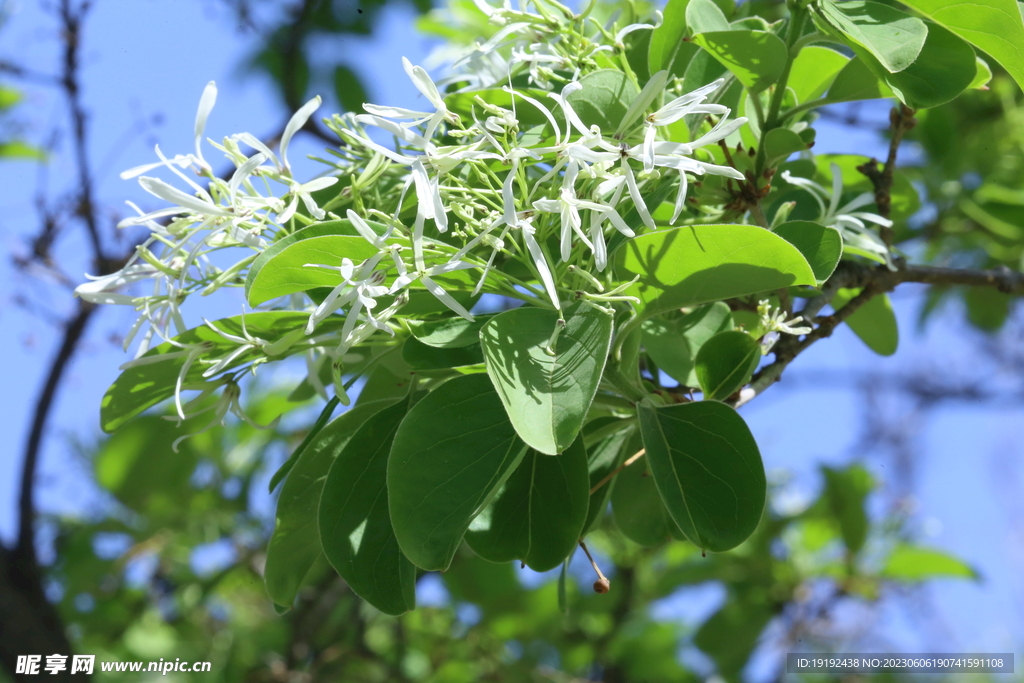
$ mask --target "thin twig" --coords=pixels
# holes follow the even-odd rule
[[[645,449],[640,449],[639,451],[631,456],[620,466],[606,476],[589,490],[591,495],[613,479],[620,472],[633,463],[645,454]]]

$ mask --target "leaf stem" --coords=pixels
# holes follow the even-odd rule
[[[646,450],[642,448],[636,453],[629,457],[625,462],[610,473],[589,490],[591,495],[592,495],[611,480],[618,474],[636,461],[645,454]]]

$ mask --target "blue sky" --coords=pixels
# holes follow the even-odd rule
[[[1020,406],[966,406],[959,404],[930,412],[915,445],[914,520],[923,541],[962,556],[982,572],[984,583],[939,582],[908,598],[892,600],[876,614],[880,632],[897,651],[1024,651],[1024,512],[1017,498],[1024,482],[1021,441],[1016,433],[1024,415]],[[206,133],[215,140],[243,129],[260,136],[277,127],[285,115],[267,82],[256,76],[237,80],[240,62],[253,46],[233,28],[227,11],[219,4],[194,0],[117,2],[105,0],[97,3],[85,33],[83,89],[91,117],[99,199],[106,205],[119,208],[125,199],[146,200],[134,183],[118,179],[120,170],[153,160],[152,144],[157,143],[169,154],[191,151],[195,107],[206,81],[217,80],[221,91]],[[875,357],[845,327],[801,357],[782,382],[742,411],[761,447],[767,468],[792,470],[796,489],[809,497],[816,492],[818,463],[844,463],[861,455],[882,483],[893,482],[892,463],[882,455],[852,451],[860,433],[862,408],[848,384],[834,385],[829,381],[844,372],[895,372],[923,366],[941,372],[977,367],[973,333],[960,325],[960,310],[949,310],[921,336],[914,332],[918,302],[915,290],[902,290],[894,297],[902,336],[900,350],[890,358]],[[72,444],[98,439],[98,401],[126,358],[110,339],[122,336],[132,321],[129,311],[107,311],[97,319],[70,370],[52,420],[42,460],[40,502],[45,511],[74,514],[101,504],[80,482],[87,473]],[[28,416],[58,335],[54,327],[14,305],[14,295],[23,295],[52,310],[67,311],[70,303],[22,277],[5,257],[0,263],[0,352],[5,360],[0,375],[9,392],[0,421],[5,438],[0,457],[0,535],[9,540],[15,527],[16,485]],[[328,43],[317,48],[346,55],[365,77],[371,100],[385,104],[414,105],[417,95],[401,70],[400,56],[422,62],[431,44],[415,32],[409,7],[388,8],[374,37]],[[33,203],[42,175],[32,163],[0,164],[0,242],[8,253],[25,251],[24,237],[37,227]],[[12,59],[44,72],[55,72],[54,23],[34,2],[10,4],[11,15],[1,34],[0,59]],[[879,152],[876,136],[828,124],[820,129],[815,152]],[[27,88],[27,117],[44,127],[27,132],[36,141],[65,116],[63,104],[51,90]],[[52,196],[71,187],[72,161],[64,150],[50,160],[45,185]],[[77,237],[64,243],[58,256],[81,270]],[[663,618],[697,614],[684,602],[658,607]],[[208,302],[215,314],[234,314],[242,301]],[[306,141],[294,145],[291,158],[319,151],[320,145]],[[326,92],[322,115],[334,110],[331,94]],[[881,121],[885,105],[864,110]]]

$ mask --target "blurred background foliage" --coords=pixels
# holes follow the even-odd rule
[[[234,423],[202,433],[173,453],[174,426],[157,414],[139,417],[102,442],[78,445],[108,503],[96,515],[43,518],[53,537],[54,558],[44,569],[47,595],[56,603],[76,651],[96,654],[99,659],[146,660],[170,657],[217,663],[206,681],[363,681],[648,682],[701,680],[714,673],[735,682],[754,664],[762,681],[784,678],[784,652],[854,650],[867,636],[855,614],[934,578],[980,579],[972,566],[940,549],[919,544],[905,510],[879,504],[878,485],[863,467],[821,468],[818,496],[807,505],[793,506],[784,480],[774,481],[768,510],[756,535],[733,552],[705,557],[684,540],[648,547],[601,532],[617,521],[607,515],[587,540],[613,587],[605,596],[590,590],[594,576],[580,552],[566,570],[541,577],[481,560],[466,549],[443,577],[433,574],[419,578],[433,602],[399,618],[382,615],[352,594],[322,559],[312,569],[293,609],[277,615],[265,592],[260,573],[274,515],[253,491],[301,440],[310,420],[301,411],[273,432]],[[1010,80],[997,71],[988,89],[969,91],[952,103],[921,113],[908,136],[918,153],[903,160],[893,195],[899,247],[923,261],[960,267],[1021,269],[1024,249],[1024,99]],[[293,111],[313,92],[333,92],[341,108],[356,111],[367,98],[356,64],[320,57],[316,42],[369,33],[388,0],[312,0],[284,5],[266,0],[225,0],[241,27],[261,38],[241,70],[272,78],[285,108]],[[949,300],[962,299],[970,322],[985,332],[999,331],[1017,300],[989,289],[935,288],[919,309],[922,323]],[[498,29],[467,18],[470,0],[456,0],[446,9],[432,9],[429,0],[415,0],[421,30],[455,44],[469,45]],[[19,92],[0,82],[0,157],[38,157],[42,152],[23,142],[17,123]],[[700,598],[711,587],[724,597],[720,607],[694,620],[660,620],[651,606]],[[296,406],[290,388],[266,388],[245,409],[262,424]],[[841,164],[851,195],[871,187],[854,169],[865,157],[821,158]],[[749,12],[772,21],[781,15],[783,3],[751,0]],[[647,12],[641,2],[601,6],[601,14]],[[847,110],[832,108],[826,114],[840,119]],[[326,136],[315,122],[309,132]],[[109,679],[133,680],[120,672]]]

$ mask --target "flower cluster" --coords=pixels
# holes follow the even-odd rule
[[[254,259],[289,220],[295,216],[301,202],[311,216],[321,220],[326,214],[312,198],[312,193],[335,185],[338,177],[322,177],[302,184],[293,179],[287,153],[290,141],[320,105],[319,96],[308,102],[290,119],[281,138],[279,156],[249,132],[232,135],[215,145],[235,168],[227,179],[216,176],[203,154],[202,141],[207,121],[216,101],[217,87],[210,81],[202,95],[195,122],[195,152],[168,158],[157,145],[155,152],[160,161],[122,172],[122,179],[136,178],[144,191],[172,205],[146,213],[131,202],[127,203],[138,215],[122,220],[117,227],[143,226],[151,232],[120,271],[103,277],[93,277],[76,289],[76,294],[91,303],[133,305],[141,314],[123,342],[126,349],[144,329],[136,357],[146,354],[155,336],[165,341],[187,330],[180,308],[189,295],[198,292],[207,295],[226,285],[236,283]],[[219,269],[210,258],[214,252],[239,246],[250,252],[226,269]],[[136,297],[119,292],[124,286],[150,280],[151,294]],[[168,170],[190,190],[184,191],[164,180],[146,174],[156,170]]]
[[[187,329],[181,306],[190,295],[241,285],[254,261],[276,240],[324,219],[344,221],[371,247],[372,256],[340,254],[303,265],[336,278],[327,296],[292,295],[262,305],[307,313],[305,329],[290,332],[288,344],[308,357],[311,385],[326,396],[321,370],[330,362],[336,393],[343,398],[344,357],[379,331],[393,335],[402,323],[394,318],[417,290],[431,294],[444,308],[472,321],[471,302],[483,290],[559,311],[571,300],[583,299],[603,308],[628,300],[609,272],[609,251],[616,241],[680,222],[691,182],[709,174],[744,180],[737,168],[718,164],[707,148],[734,136],[745,121],[714,100],[724,86],[722,78],[688,93],[667,71],[656,73],[641,87],[625,63],[624,39],[630,32],[654,29],[652,23],[609,28],[566,9],[559,18],[537,4],[539,14],[477,2],[478,8],[500,27],[491,38],[457,56],[450,76],[436,83],[423,68],[403,59],[404,69],[424,102],[417,109],[365,104],[363,113],[336,115],[324,122],[341,140],[324,175],[307,182],[295,180],[288,158],[289,143],[321,104],[318,97],[305,104],[286,125],[277,154],[249,133],[234,134],[213,145],[233,167],[231,174],[219,178],[203,154],[203,133],[217,94],[212,82],[204,91],[196,118],[194,152],[169,158],[157,147],[158,162],[122,173],[166,205],[122,221],[121,225],[147,227],[149,235],[122,271],[84,283],[76,292],[89,301],[133,306],[140,314],[124,345],[139,337],[136,364],[184,358],[176,393],[179,418],[190,414],[180,396],[192,365],[203,364],[202,378],[233,388],[242,359],[253,368],[271,359],[269,342],[246,334],[233,338],[208,323],[225,343],[182,346],[173,339]],[[624,91],[636,94],[620,101],[615,121],[595,117],[592,97],[608,74],[621,79]],[[156,338],[179,349],[159,356],[146,355]],[[234,393],[215,412],[241,412]],[[134,297],[123,289],[149,282],[152,292]],[[671,210],[658,214],[651,200],[667,196]],[[230,249],[238,256],[232,265],[213,253]],[[571,27],[572,40],[558,28]],[[167,180],[148,175],[161,170]]]

